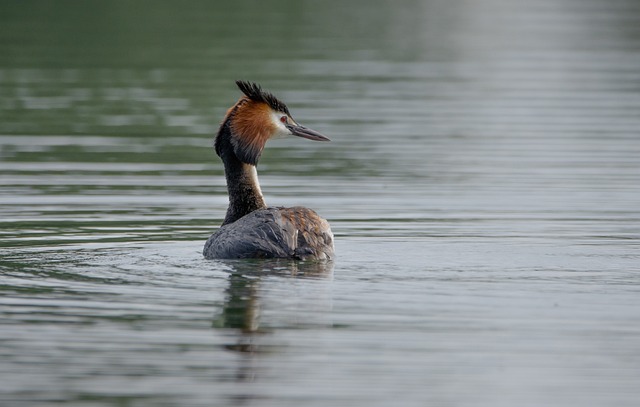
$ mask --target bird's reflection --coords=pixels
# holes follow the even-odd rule
[[[225,349],[237,355],[233,373],[227,377],[237,383],[247,384],[258,380],[260,372],[269,368],[266,364],[275,359],[259,357],[268,352],[277,352],[281,347],[273,344],[273,339],[267,346],[263,342],[266,334],[272,338],[278,328],[261,325],[260,313],[263,301],[269,300],[270,311],[279,311],[270,308],[272,304],[284,304],[282,310],[286,316],[287,308],[286,301],[280,301],[282,291],[276,290],[279,294],[270,297],[274,292],[261,286],[268,279],[280,288],[286,288],[291,279],[307,279],[313,289],[304,290],[302,301],[314,311],[325,309],[330,312],[331,302],[328,295],[314,295],[314,286],[324,293],[327,285],[322,283],[329,281],[333,274],[333,262],[302,262],[278,260],[240,260],[224,262],[230,269],[224,304],[214,319],[213,328],[224,331],[224,335],[232,338],[230,342],[224,345]],[[238,393],[230,396],[229,403],[238,406],[251,404],[265,397],[255,392],[251,386],[241,386]],[[294,289],[291,296],[300,296]],[[298,320],[305,320],[307,315],[304,316]]]
[[[232,328],[238,330],[238,343],[226,345],[226,349],[242,352],[256,352],[257,350],[252,337],[260,333],[260,326],[259,322],[260,310],[260,302],[258,296],[258,292],[260,281],[259,277],[243,274],[242,272],[234,271],[229,275],[229,283],[226,293],[226,297],[222,312],[221,318],[218,325],[224,328]]]
[[[228,278],[229,283],[226,292],[225,300],[220,314],[214,318],[213,328],[235,329],[235,342],[224,346],[227,350],[252,354],[266,351],[256,341],[262,335],[272,332],[268,327],[262,327],[260,319],[261,303],[261,285],[263,279],[272,277],[313,279],[329,280],[333,274],[333,262],[304,262],[284,260],[239,260],[237,261],[225,261],[226,265],[230,267],[231,271]]]

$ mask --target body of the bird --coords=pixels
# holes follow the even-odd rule
[[[285,104],[253,83],[238,81],[237,84],[244,94],[236,104],[229,109],[221,125],[215,140],[215,150],[224,163],[229,199],[229,206],[222,226],[209,237],[202,253],[208,259],[256,258],[283,258],[303,260],[329,260],[334,258],[333,236],[328,222],[311,209],[301,207],[283,208],[266,206],[258,181],[256,166],[266,142],[271,138],[291,135],[318,141],[330,140],[318,132],[300,125],[293,120]]]
[[[236,222],[222,226],[210,236],[204,247],[204,256],[209,259],[218,258],[285,258],[301,260],[313,259],[318,260],[331,260],[334,256],[333,236],[328,222],[311,209],[300,207],[282,208],[271,207],[257,210],[246,215]]]

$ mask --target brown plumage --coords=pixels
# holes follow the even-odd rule
[[[313,259],[322,260],[331,260],[334,256],[333,237],[328,222],[322,218],[315,212],[307,208],[299,207],[288,208],[268,207],[251,212],[235,222],[221,226],[207,241],[204,248],[205,258],[287,258],[301,260]]]
[[[237,85],[245,94],[227,111],[215,141],[215,150],[224,163],[229,195],[229,205],[223,224],[206,242],[203,253],[206,258],[271,258],[312,259],[332,259],[334,255],[333,235],[328,222],[311,209],[301,207],[285,208],[267,207],[260,189],[255,168],[266,143],[271,137],[292,135],[318,141],[329,141],[326,137],[315,131],[301,126],[292,118],[286,105],[270,93],[264,91],[255,83],[237,81]]]
[[[232,139],[235,147],[240,150],[244,151],[248,157],[255,157],[256,164],[267,141],[276,130],[275,126],[271,123],[271,108],[266,104],[262,102],[257,102],[244,97],[237,102],[236,108],[229,122],[231,131],[237,136]]]

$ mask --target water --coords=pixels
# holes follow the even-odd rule
[[[116,2],[92,3],[23,1],[0,4],[0,314],[0,404],[10,406],[62,405],[79,406],[392,406],[635,406],[640,395],[640,133],[640,5],[632,0],[454,1],[407,1],[359,2],[236,2],[221,8],[206,2]],[[205,240],[224,217],[227,199],[221,165],[211,150],[212,137],[224,112],[238,96],[233,79],[256,80],[287,102],[296,120],[331,137],[333,143],[275,140],[264,153],[258,170],[268,204],[311,206],[331,222],[336,237],[337,261],[328,264],[250,261],[205,261],[200,254]]]

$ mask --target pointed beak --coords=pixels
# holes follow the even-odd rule
[[[293,125],[289,125],[285,126],[290,130],[293,135],[309,139],[315,141],[330,141],[329,138],[316,131],[297,124]]]

